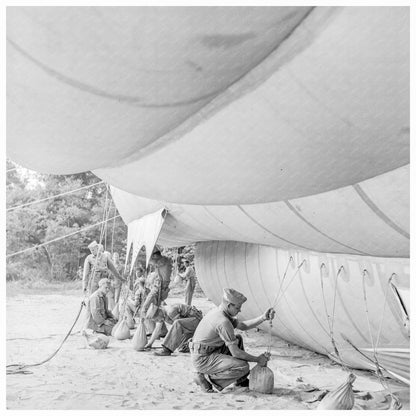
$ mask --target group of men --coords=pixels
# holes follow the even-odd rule
[[[125,313],[133,319],[139,310],[139,317],[146,320],[149,337],[145,348],[149,350],[157,339],[163,338],[162,348],[153,354],[160,356],[170,356],[176,350],[180,352],[190,352],[195,374],[194,381],[206,392],[220,391],[232,383],[243,387],[248,386],[249,362],[254,362],[264,367],[269,359],[269,354],[251,355],[245,351],[241,335],[235,334],[235,329],[246,330],[256,327],[265,321],[274,319],[275,312],[271,307],[257,318],[245,321],[241,321],[236,318],[243,304],[247,300],[244,295],[233,289],[224,289],[222,302],[219,306],[211,310],[204,316],[201,311],[191,305],[193,292],[195,285],[195,273],[188,260],[185,260],[185,272],[178,273],[179,277],[187,281],[184,304],[167,305],[165,301],[168,297],[170,280],[173,268],[171,260],[156,249],[151,256],[151,264],[154,269],[146,279],[143,272],[138,274],[133,297],[125,303]],[[110,310],[108,296],[113,287],[118,289],[125,279],[112,260],[110,253],[103,250],[102,245],[94,242],[89,245],[91,253],[85,261],[83,280],[83,293],[89,293],[86,328],[109,335],[117,320]],[[112,285],[107,276],[110,270],[116,282]],[[169,331],[165,324],[170,325]]]

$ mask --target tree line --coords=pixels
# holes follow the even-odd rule
[[[24,206],[22,205],[97,183],[102,181],[91,172],[69,175],[53,175],[36,173],[19,167],[7,159],[6,188],[6,256],[31,247],[34,247],[59,237],[70,234],[102,221],[106,216],[110,218],[119,215],[105,184],[103,183],[65,195]],[[89,251],[87,245],[93,240],[99,241],[103,231],[102,243],[109,252],[118,251],[122,258],[125,254],[127,231],[127,227],[120,217],[107,223],[102,231],[101,224],[50,244],[45,245],[24,253],[7,258],[6,276],[7,280],[35,279],[60,280],[69,280],[77,278],[77,273]]]
[[[36,248],[30,251],[7,258],[6,280],[37,280],[41,279],[63,281],[79,279],[79,272],[89,251],[88,245],[92,240],[101,241],[107,251],[119,253],[121,260],[125,258],[127,238],[127,227],[120,217],[107,222],[103,229],[101,224],[91,228],[87,228],[102,221],[106,217],[111,218],[117,216],[118,212],[107,189],[106,184],[102,183],[65,195],[55,197],[42,202],[35,202],[40,200],[101,182],[101,180],[91,172],[69,175],[54,175],[38,173],[21,168],[7,159],[6,188],[6,256],[28,248]],[[169,256],[181,269],[181,260],[186,257],[193,265],[194,255],[194,245],[162,250],[164,255]],[[44,243],[78,231],[80,232],[50,244],[39,246]],[[143,252],[139,258],[143,261],[145,257]]]

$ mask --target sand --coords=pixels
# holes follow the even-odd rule
[[[7,409],[112,409],[231,409],[315,409],[320,401],[315,401],[324,391],[333,389],[346,380],[348,374],[328,358],[273,337],[272,358],[269,364],[275,375],[275,386],[273,394],[265,395],[232,386],[219,393],[212,394],[202,393],[192,381],[193,373],[189,354],[175,353],[169,357],[157,357],[152,352],[137,352],[132,349],[130,340],[118,341],[112,337],[108,349],[94,350],[87,347],[84,339],[81,335],[82,319],[80,319],[69,338],[55,357],[44,365],[27,369],[33,374],[7,375]],[[20,294],[7,298],[7,347],[6,364],[19,363],[31,364],[42,361],[56,350],[72,324],[82,300],[73,292],[65,294]],[[368,372],[354,370],[357,379],[354,385],[357,407],[373,409],[387,407],[386,393],[375,376]],[[246,351],[257,355],[265,351],[269,342],[269,334],[254,329],[243,333]],[[405,409],[409,409],[409,389],[401,383],[390,381],[391,389],[399,395]],[[207,298],[196,298],[193,303],[204,312],[215,306]],[[180,298],[170,298],[167,303],[182,302]],[[160,342],[155,342],[154,347],[160,347]]]

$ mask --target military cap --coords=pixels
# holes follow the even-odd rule
[[[242,305],[247,299],[244,295],[237,291],[231,288],[227,288],[223,289],[223,299],[226,301],[236,305]]]
[[[88,246],[88,247],[91,251],[94,247],[98,246],[98,244],[95,240],[91,242]]]

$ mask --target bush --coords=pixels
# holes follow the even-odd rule
[[[48,270],[43,270],[43,268],[34,268],[25,266],[20,263],[8,263],[6,267],[6,281],[26,281],[30,282],[46,278],[44,277],[49,275]]]

